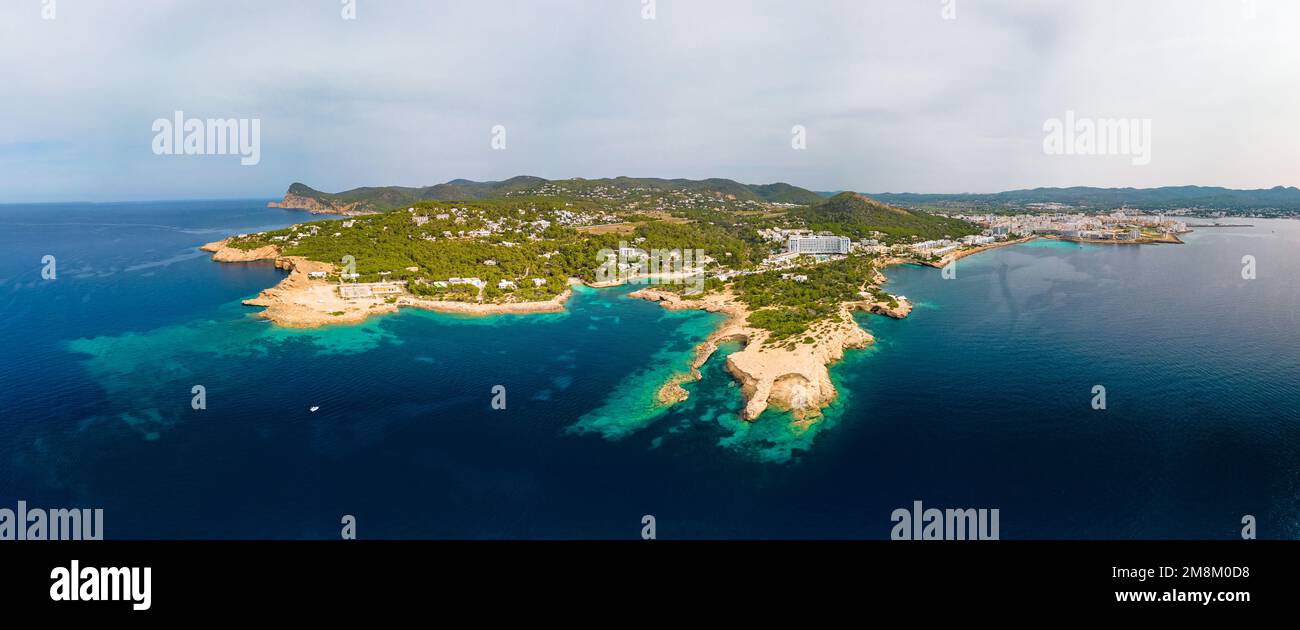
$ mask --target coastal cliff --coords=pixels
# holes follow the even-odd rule
[[[273,260],[279,256],[279,250],[274,246],[269,246],[248,250],[230,247],[227,239],[201,245],[200,250],[213,252],[212,260],[220,262],[249,262],[261,260]]]
[[[354,202],[348,203],[344,202],[316,199],[295,194],[291,192],[285,194],[281,201],[268,202],[267,206],[273,208],[304,210],[313,214],[331,214],[349,216],[354,216],[372,213],[363,208],[363,202]]]

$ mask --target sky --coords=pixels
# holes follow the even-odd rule
[[[1300,2],[1281,0],[412,0],[3,0],[0,11],[0,202],[278,197],[295,180],[328,192],[373,185],[425,186],[458,178],[489,180],[524,174],[545,177],[725,177],[748,183],[786,182],[812,189],[875,192],[987,192],[1044,186],[1111,186],[1216,185],[1245,189],[1300,184]],[[258,163],[245,166],[238,155],[157,155],[155,122],[178,111],[188,118],[258,121]],[[1044,149],[1046,122],[1068,114],[1082,120],[1150,120],[1148,163],[1138,165],[1129,153],[1054,155]]]

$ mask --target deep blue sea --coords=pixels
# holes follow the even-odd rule
[[[1300,537],[1300,221],[1250,219],[1255,227],[1200,229],[1181,246],[1110,246],[1037,241],[962,259],[952,280],[929,268],[892,268],[888,289],[917,303],[907,320],[859,316],[878,341],[831,369],[841,396],[812,430],[793,430],[788,417],[770,411],[752,425],[736,419],[742,395],[722,365],[728,348],[707,363],[687,402],[666,409],[653,404],[653,394],[720,320],[716,314],[669,312],[626,296],[627,289],[580,290],[564,314],[467,318],[409,310],[354,326],[292,331],[273,327],[240,302],[284,277],[268,263],[217,264],[196,247],[229,234],[289,225],[312,217],[250,201],[0,206],[0,507],[103,507],[105,538],[338,538],[342,514],[355,515],[360,538],[638,538],[643,514],[655,515],[659,538],[889,538],[891,511],[921,499],[927,507],[998,508],[1001,538],[1238,538],[1243,514],[1256,516],[1260,538]],[[207,409],[191,410],[194,385],[206,387]],[[42,279],[42,256],[55,256],[57,278]],[[1242,279],[1244,255],[1256,257],[1257,279]],[[1091,408],[1096,384],[1106,388],[1107,409]],[[506,410],[490,406],[496,385],[506,387]]]

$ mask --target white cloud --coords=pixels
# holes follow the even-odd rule
[[[939,3],[920,0],[831,1],[659,0],[656,21],[641,20],[639,0],[473,1],[358,0],[358,19],[345,22],[333,0],[228,1],[223,2],[60,0],[57,20],[41,21],[38,1],[13,0],[0,7],[0,84],[6,88],[0,103],[0,198],[14,200],[273,196],[295,179],[329,191],[375,184],[422,185],[457,178],[606,176],[729,177],[748,182],[787,181],[816,189],[978,191],[1049,185],[1151,186],[1189,183],[1246,187],[1293,184],[1300,134],[1291,106],[1300,95],[1300,6],[1285,0],[1255,0],[1253,18],[1243,0],[1056,1],[958,0],[958,20],[942,20]],[[149,152],[150,122],[179,108],[195,116],[262,118],[262,163],[251,168],[220,157],[166,158]],[[1153,119],[1153,162],[1137,169],[1124,159],[1042,155],[1041,123],[1069,109],[1091,117],[1137,117]],[[509,128],[509,150],[489,150],[489,129],[499,123]],[[808,127],[808,151],[791,151],[788,132],[795,123]]]

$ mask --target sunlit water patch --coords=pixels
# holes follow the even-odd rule
[[[611,440],[619,440],[649,426],[668,412],[669,406],[659,402],[658,392],[671,379],[688,371],[696,347],[708,337],[724,319],[723,315],[691,311],[665,311],[661,318],[672,332],[661,339],[662,345],[643,366],[639,366],[605,397],[600,406],[580,417],[569,430],[576,434],[594,433]],[[618,356],[612,352],[609,361],[618,361]]]

